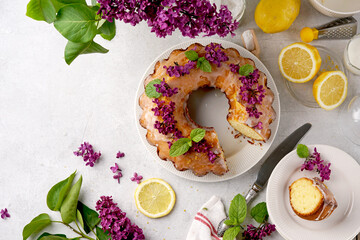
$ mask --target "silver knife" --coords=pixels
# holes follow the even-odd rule
[[[280,160],[286,155],[293,150],[298,143],[309,130],[313,126],[309,123],[307,123],[297,129],[290,135],[279,145],[277,147],[270,155],[265,161],[262,165],[259,172],[258,171],[257,179],[245,197],[246,203],[250,202],[258,192],[262,190],[269,178],[273,170]],[[222,237],[224,233],[231,226],[225,225],[224,221],[229,218],[225,218],[219,223],[217,231],[217,236]]]

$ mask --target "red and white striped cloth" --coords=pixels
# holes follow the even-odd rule
[[[220,198],[216,196],[212,196],[208,202],[206,202],[196,214],[193,221],[187,236],[186,240],[220,240],[223,238],[217,237],[217,229],[218,225],[226,216],[223,203],[222,203]]]

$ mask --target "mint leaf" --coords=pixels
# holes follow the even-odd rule
[[[196,61],[199,57],[197,52],[193,50],[190,50],[185,52],[185,56],[190,60],[192,61]]]
[[[297,153],[300,158],[307,158],[309,155],[309,150],[307,146],[303,144],[298,144],[297,147]]]
[[[162,94],[156,91],[156,86],[155,88],[154,84],[161,84],[161,80],[160,79],[157,79],[153,80],[146,85],[145,90],[145,94],[150,98],[158,98],[162,96]]]
[[[242,65],[239,69],[239,74],[243,76],[247,76],[254,71],[254,67],[253,66],[249,64],[244,64],[246,65]]]
[[[264,202],[260,202],[262,203],[259,203],[251,209],[251,213],[250,213],[253,218],[259,223],[261,223],[265,222],[266,219],[267,221],[268,215],[269,217],[267,210],[266,203]]]
[[[47,23],[51,23],[55,21],[56,17],[56,10],[52,1],[50,0],[30,0],[30,1],[27,6],[27,10],[26,15],[27,16],[35,20],[42,21],[46,21]]]
[[[202,57],[198,59],[197,64],[197,68],[200,68],[202,71],[207,72],[211,72],[212,70],[212,68],[208,60],[207,60],[203,57]]]
[[[200,128],[196,128],[191,131],[190,137],[192,141],[196,142],[200,142],[204,137],[206,132],[205,130]]]
[[[54,27],[66,38],[71,42],[80,43],[85,43],[89,42],[94,38],[97,33],[97,28],[95,22],[96,12],[92,10],[87,6],[83,4],[71,4],[65,6],[60,9],[57,15],[56,19],[54,23]]]
[[[234,240],[239,233],[241,229],[240,226],[235,226],[237,227],[232,227],[226,230],[223,237],[223,240]]]
[[[224,221],[225,224],[229,226],[231,226],[236,225],[236,221],[233,219],[228,219]]]
[[[100,33],[101,37],[103,37],[105,39],[110,41],[111,40],[115,37],[116,33],[116,28],[114,19],[113,18],[113,22],[105,21],[105,22],[98,30]]]
[[[171,146],[169,154],[171,155],[169,156],[176,157],[182,155],[188,151],[192,144],[190,139],[188,138],[180,138]]]
[[[76,43],[69,41],[68,42],[65,48],[65,60],[68,65],[72,63],[75,58],[82,54],[97,53],[107,53],[109,50],[96,43],[92,41],[85,43]]]
[[[37,233],[52,223],[48,214],[43,213],[34,218],[30,223],[25,226],[22,233],[23,237],[23,240],[25,240],[31,236],[33,234]]]
[[[235,196],[231,202],[229,210],[229,219],[235,221],[236,224],[234,225],[240,224],[243,222],[246,216],[247,211],[247,207],[245,198],[240,194],[239,194]]]

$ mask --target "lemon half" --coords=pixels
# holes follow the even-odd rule
[[[282,49],[279,56],[279,67],[282,74],[286,79],[292,82],[299,83],[303,83],[309,81],[316,75],[320,68],[321,64],[321,58],[317,49],[309,44],[303,43],[294,43]]]
[[[153,218],[157,218],[162,217],[170,213],[173,208],[176,201],[176,197],[175,193],[169,184],[163,180],[158,178],[150,178],[138,185],[135,192],[135,201],[137,209],[142,213],[148,217]]]
[[[313,94],[316,100],[320,107],[326,110],[331,110],[339,106],[343,103],[346,98],[347,94],[348,83],[347,78],[342,71],[329,71],[321,74],[315,81],[313,87]]]

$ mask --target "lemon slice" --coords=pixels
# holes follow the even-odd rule
[[[348,83],[347,78],[342,71],[329,71],[321,74],[315,81],[313,87],[313,94],[316,100],[320,107],[326,110],[331,110],[341,105],[345,99],[347,95],[347,87]]]
[[[282,74],[286,79],[292,82],[299,83],[303,83],[309,81],[316,75],[320,68],[321,64],[321,58],[317,49],[309,44],[303,43],[294,43],[282,49],[279,56],[279,67]]]
[[[175,193],[169,184],[163,180],[158,178],[151,178],[138,185],[135,192],[135,202],[137,207],[139,211],[148,217],[153,218],[157,218],[162,217],[170,213],[174,206],[176,199]]]

